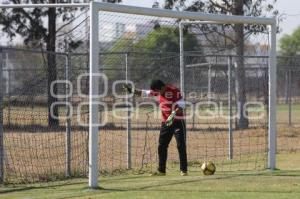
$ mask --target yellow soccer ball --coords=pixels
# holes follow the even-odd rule
[[[204,175],[213,175],[215,173],[216,169],[216,168],[215,164],[211,161],[206,161],[208,162],[204,162],[201,166],[201,169]]]

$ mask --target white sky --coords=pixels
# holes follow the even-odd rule
[[[280,38],[285,34],[291,34],[296,28],[300,26],[300,0],[277,0],[277,3],[274,5],[276,9],[278,9],[281,14],[283,14],[283,22],[280,23],[280,27],[282,30],[282,31],[278,36],[278,38]]]

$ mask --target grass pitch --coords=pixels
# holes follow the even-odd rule
[[[225,169],[221,172],[222,168],[218,167],[216,175],[212,176],[204,176],[199,172],[199,168],[195,169],[191,168],[188,176],[184,177],[180,176],[178,171],[174,170],[169,170],[168,175],[163,177],[150,177],[146,174],[140,175],[129,173],[116,176],[99,177],[100,187],[96,190],[87,189],[87,179],[73,179],[61,181],[23,185],[0,185],[0,198],[7,198],[11,199],[20,198],[38,198],[116,198],[169,198],[173,199],[178,198],[200,198],[233,199],[248,198],[262,199],[300,198],[300,153],[295,153],[299,148],[299,130],[298,126],[291,127],[281,126],[278,129],[278,151],[285,151],[285,154],[279,154],[277,164],[279,169],[273,172],[267,171],[249,171],[229,172]],[[19,171],[25,170],[33,166],[41,165],[42,169],[32,168],[33,171],[43,171],[47,165],[55,165],[55,171],[60,169],[64,172],[64,164],[54,162],[60,157],[64,157],[64,132],[56,133],[52,135],[43,133],[26,133],[26,135],[19,132],[11,132],[6,134],[6,144],[11,142],[11,149],[16,153],[7,157],[16,157],[18,165],[15,168]],[[211,144],[208,146],[217,146],[217,148],[209,148],[214,157],[222,155],[227,153],[221,142],[227,133],[219,131],[218,137],[208,134],[201,138],[204,134],[197,134],[197,139],[190,139],[189,150],[197,149],[199,151],[206,151],[199,148],[206,146],[201,144],[201,140]],[[239,137],[236,139],[238,148],[235,152],[242,150],[250,151],[252,150],[264,151],[265,147],[265,136],[257,136],[258,130],[254,128],[255,133],[248,131],[236,134],[240,136],[246,133],[246,137]],[[101,150],[108,157],[117,157],[115,154],[121,155],[126,149],[121,147],[117,148],[113,147],[123,142],[124,137],[118,135],[124,134],[124,130],[112,133],[106,131],[107,136],[102,136],[103,142],[116,151],[106,150]],[[73,154],[84,154],[85,139],[79,138],[74,139],[74,149],[81,150]],[[287,119],[287,106],[283,105],[278,107],[278,120],[286,124]],[[293,107],[292,120],[297,126],[300,118],[299,105]],[[33,151],[17,150],[15,143],[23,143],[19,146],[36,146]],[[140,133],[140,139],[133,140],[139,140],[139,145],[136,146],[137,151],[142,149],[143,141],[145,136]],[[30,154],[39,154],[34,157],[47,157],[47,162],[32,158]],[[241,162],[236,169],[243,169],[243,166],[254,161],[249,160],[248,162]],[[38,114],[32,116],[32,120],[27,121],[30,125],[32,121],[39,121],[34,117],[42,117]],[[178,159],[177,152],[170,151],[170,158],[175,157]],[[152,144],[157,138],[153,132],[150,139]],[[41,143],[49,147],[41,151],[39,147]],[[23,158],[25,160],[31,160],[30,164],[19,161]],[[155,145],[149,145],[153,147],[153,154],[157,154]],[[265,159],[259,157],[255,157],[263,164]],[[23,118],[17,118],[16,121],[24,122]],[[119,162],[124,163],[123,159],[118,157]],[[23,114],[16,112],[16,117]],[[147,120],[144,118],[138,118],[142,121]],[[111,162],[102,160],[102,164],[105,162]],[[208,139],[211,137],[219,139]],[[25,145],[32,142],[33,140],[33,144]],[[208,141],[213,140],[213,144]],[[108,164],[110,169],[112,164]],[[52,152],[54,153],[49,153],[47,149]],[[40,119],[44,122],[46,119]],[[136,134],[132,132],[133,137]],[[29,154],[28,158],[25,154]],[[106,154],[113,154],[110,156]]]
[[[129,174],[117,176],[100,177],[100,185],[99,189],[93,190],[87,188],[87,179],[73,179],[65,181],[25,185],[8,185],[0,187],[0,197],[12,199],[21,198],[93,198],[105,198],[103,199],[122,198],[128,199],[137,198],[151,199],[166,198],[187,198],[191,199],[195,198],[220,199],[240,199],[247,198],[263,199],[270,198],[274,199],[295,198],[300,198],[300,153],[292,153],[290,154],[279,154],[277,164],[279,169],[274,171],[228,172],[218,172],[213,176],[204,176],[198,172],[190,172],[188,176],[180,176],[177,171],[170,171],[167,176],[154,177],[150,177],[146,174],[140,175]]]

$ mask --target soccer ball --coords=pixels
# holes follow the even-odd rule
[[[206,161],[208,162],[204,162],[201,166],[201,169],[204,175],[213,175],[215,173],[216,169],[216,167],[212,161]]]

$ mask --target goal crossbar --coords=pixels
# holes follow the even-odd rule
[[[267,25],[276,24],[276,18],[259,17],[239,16],[229,15],[225,15],[209,14],[201,12],[176,11],[159,9],[154,8],[150,8],[131,6],[114,4],[108,3],[92,2],[93,6],[95,6],[97,10],[105,11],[122,13],[142,15],[161,17],[171,18],[175,18],[189,20],[193,20],[216,21],[224,23],[244,24],[242,23],[257,24],[263,24]]]

